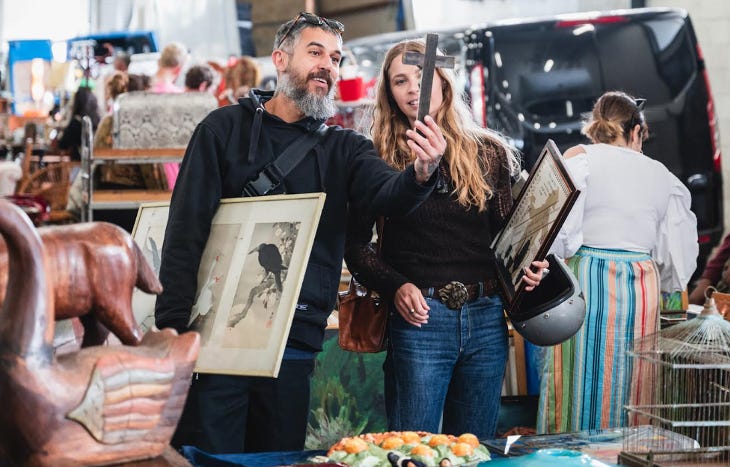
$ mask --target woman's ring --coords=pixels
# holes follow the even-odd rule
[[[414,314],[415,313],[415,309],[411,308],[409,311],[410,314]]]

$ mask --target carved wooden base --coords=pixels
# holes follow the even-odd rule
[[[190,463],[172,447],[167,447],[161,456],[153,459],[149,459],[142,461],[136,461],[120,464],[116,464],[116,467],[191,467]]]
[[[168,448],[182,411],[200,346],[200,335],[192,332],[180,335],[171,329],[147,333],[140,341],[134,332],[137,328],[129,302],[123,300],[125,307],[104,307],[103,302],[95,301],[96,317],[101,307],[109,319],[100,320],[108,330],[120,329],[130,331],[124,340],[129,345],[109,346],[95,345],[62,355],[53,354],[54,310],[58,311],[63,298],[68,295],[69,303],[83,302],[87,305],[73,310],[88,310],[91,299],[121,298],[120,283],[128,298],[134,285],[140,286],[138,263],[144,265],[155,282],[154,273],[129,237],[126,248],[116,248],[121,243],[96,234],[109,228],[93,223],[75,232],[64,230],[53,250],[57,253],[50,259],[50,251],[24,213],[9,202],[0,199],[0,233],[7,248],[7,291],[0,312],[0,400],[4,404],[0,414],[0,465],[21,465],[31,467],[100,466],[158,456],[155,460],[131,465],[189,465]],[[80,267],[97,264],[101,256],[117,258],[101,267]],[[90,316],[76,313],[59,316],[54,317]],[[115,273],[128,271],[124,281]],[[53,288],[62,284],[60,296]]]

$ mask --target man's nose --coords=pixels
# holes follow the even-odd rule
[[[320,69],[324,69],[328,70],[331,74],[335,73],[338,69],[334,65],[330,56],[322,55],[321,60],[320,58],[319,65]]]

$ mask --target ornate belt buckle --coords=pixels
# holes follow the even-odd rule
[[[449,309],[458,310],[465,304],[468,299],[468,291],[466,287],[463,283],[453,280],[437,291],[441,300]]]

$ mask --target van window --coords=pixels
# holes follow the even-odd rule
[[[598,49],[603,65],[606,89],[619,89],[630,90],[633,94],[645,97],[651,106],[666,104],[676,97],[688,83],[695,70],[696,64],[686,31],[677,20],[656,20],[600,29],[597,35]],[[675,25],[679,28],[669,27]]]
[[[669,18],[601,25],[580,24],[572,27],[548,27],[522,28],[519,32],[508,29],[494,31],[495,74],[492,89],[497,91],[497,101],[509,106],[527,121],[539,124],[557,124],[574,120],[582,114],[590,111],[595,100],[607,89],[620,89],[646,98],[651,106],[670,103],[687,86],[696,71],[696,62],[688,33],[681,18]]]
[[[659,73],[670,88],[671,97],[676,97],[687,84],[696,70],[696,62],[695,51],[691,44],[691,40],[682,20],[678,18],[645,21],[645,24],[651,32],[658,48],[656,54],[658,62]]]
[[[590,110],[594,101],[601,93],[601,66],[596,53],[595,42],[592,34],[576,34],[572,28],[553,29],[546,31],[542,28],[517,32],[505,31],[494,35],[495,70],[493,87],[497,92],[497,100],[511,107],[520,114],[520,119],[540,124],[558,123],[575,120],[582,113]]]

